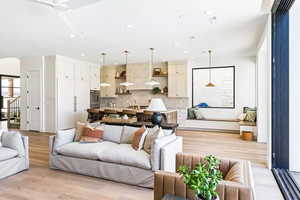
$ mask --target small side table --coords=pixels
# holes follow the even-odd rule
[[[189,199],[188,199],[180,197],[175,196],[170,194],[166,194],[163,198],[162,200],[191,200]]]
[[[245,133],[249,134],[249,132],[253,134],[253,138],[257,137],[257,129],[256,122],[252,122],[243,121],[239,122],[240,128],[240,135],[243,136],[243,132],[247,132]]]

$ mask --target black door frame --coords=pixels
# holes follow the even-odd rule
[[[272,10],[272,168],[276,168],[289,169],[289,11],[295,1],[296,0],[275,0]]]
[[[0,121],[5,121],[8,119],[3,119],[2,116],[2,110],[4,102],[3,103],[4,99],[2,95],[2,77],[7,77],[16,78],[20,78],[20,76],[11,75],[1,74],[0,75]]]

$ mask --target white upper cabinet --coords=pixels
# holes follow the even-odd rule
[[[90,80],[90,76],[89,72],[90,74],[89,64],[86,62],[77,61],[75,65],[75,80],[84,81],[88,81]]]
[[[60,80],[74,80],[75,76],[74,74],[75,72],[75,63],[68,59],[64,59],[60,57],[58,57],[56,61],[57,77]]]
[[[150,81],[151,77],[152,69],[150,69],[150,65],[147,63],[138,63],[136,64],[128,64],[126,69],[127,71],[127,81],[134,84],[134,85],[129,87],[130,90],[137,90],[152,89],[152,86],[146,85],[144,84],[149,81]]]
[[[186,97],[188,96],[187,87],[187,63],[183,61],[180,61],[176,62],[168,62],[168,97],[175,97],[179,98]]]

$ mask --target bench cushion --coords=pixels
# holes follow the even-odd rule
[[[15,150],[9,148],[1,147],[0,148],[0,162],[3,161],[11,159],[17,156],[18,156],[18,152]]]

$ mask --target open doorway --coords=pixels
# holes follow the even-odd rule
[[[0,120],[3,121],[7,121],[7,126],[10,128],[20,128],[20,77],[18,76],[6,75],[0,75],[0,84],[1,94],[0,98],[1,110]]]

